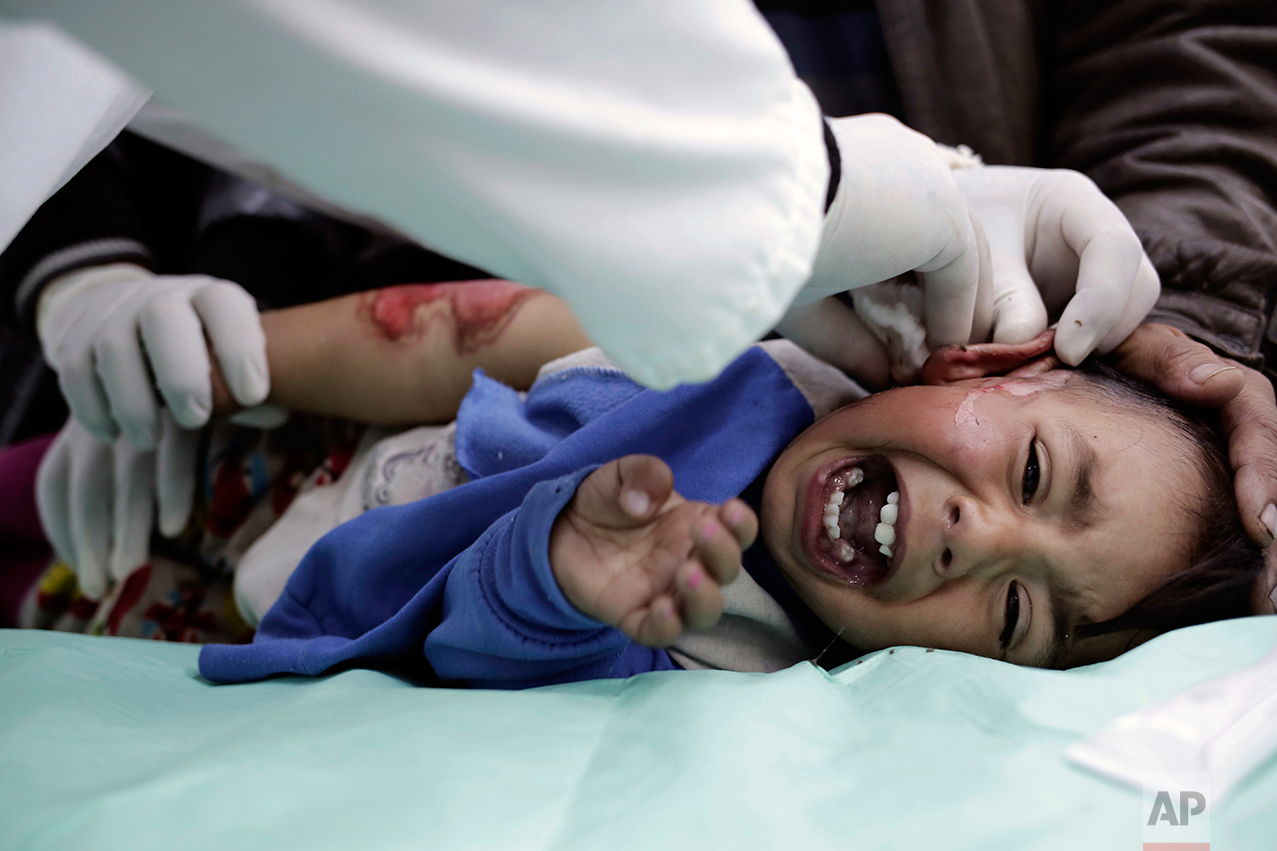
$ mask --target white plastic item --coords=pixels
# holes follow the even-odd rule
[[[1256,666],[1203,683],[1161,704],[1118,718],[1090,739],[1070,745],[1065,755],[1073,763],[1102,775],[1137,788],[1142,786],[1145,778],[1155,774],[1210,774],[1213,797],[1212,805],[1217,807],[1247,774],[1277,752],[1277,649]]]

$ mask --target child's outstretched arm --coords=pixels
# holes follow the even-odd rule
[[[555,580],[566,598],[580,613],[617,628],[637,643],[652,647],[671,646],[684,629],[703,630],[715,625],[724,606],[720,588],[736,579],[743,552],[757,536],[757,520],[752,510],[738,498],[719,505],[687,501],[674,491],[671,468],[655,456],[631,455],[612,462],[593,472],[580,484],[573,499],[555,521],[549,540],[549,556]]]
[[[753,511],[738,499],[720,506],[686,501],[672,489],[672,474],[662,460],[651,456],[631,455],[599,467],[540,482],[529,491],[518,508],[502,516],[446,568],[441,601],[428,607],[439,619],[427,625],[423,652],[433,671],[445,682],[481,687],[520,688],[589,679],[621,677],[674,667],[668,656],[657,647],[671,645],[685,628],[706,629],[718,621],[723,604],[720,588],[737,576],[742,551],[756,536],[757,523]]]
[[[263,313],[271,383],[269,402],[294,410],[335,416],[382,425],[405,425],[447,421],[453,418],[477,368],[518,390],[528,388],[542,364],[591,345],[564,301],[547,293],[501,279],[466,282],[404,285]],[[236,410],[213,358],[214,410],[220,414]]]

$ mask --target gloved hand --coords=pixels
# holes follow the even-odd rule
[[[1093,351],[1109,352],[1131,334],[1154,304],[1160,291],[1158,277],[1133,230],[1119,209],[1086,177],[1078,172],[1001,166],[954,170],[953,178],[986,232],[992,257],[993,295],[988,315],[977,316],[976,326],[991,324],[994,343],[1021,343],[1033,338],[1047,327],[1048,315],[1061,311],[1054,348],[1062,361],[1075,366]],[[970,342],[983,342],[986,337],[974,337]]]
[[[841,160],[841,178],[825,222],[811,279],[794,303],[796,309],[785,320],[792,333],[800,310],[822,297],[885,280],[909,271],[920,272],[924,285],[928,336],[932,346],[962,343],[983,335],[984,328],[972,328],[976,315],[987,316],[992,284],[983,233],[968,207],[942,150],[930,139],[886,115],[865,115],[829,120]],[[795,342],[803,343],[800,327]]]
[[[58,557],[75,569],[82,594],[91,599],[101,599],[112,580],[120,581],[148,558],[148,547],[157,502],[160,530],[173,537],[185,526],[194,495],[198,432],[181,429],[167,410],[161,410],[158,449],[143,452],[121,437],[108,444],[101,442],[72,417],[62,429],[42,461],[37,474],[37,505],[42,525]]]
[[[229,389],[239,403],[250,409],[263,401],[269,393],[269,376],[264,336],[254,299],[238,285],[201,275],[162,277],[133,264],[119,263],[71,272],[48,285],[40,297],[36,325],[46,359],[58,374],[60,386],[75,418],[102,442],[112,442],[120,434],[138,450],[154,450],[161,430],[159,408],[152,382],[177,423],[190,430],[208,422],[212,403],[208,346],[215,353]]]

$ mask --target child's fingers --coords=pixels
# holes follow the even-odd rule
[[[716,624],[722,613],[724,603],[719,584],[704,568],[699,562],[690,559],[678,572],[676,583],[680,596],[682,618],[686,628],[693,630],[707,630]]]
[[[646,521],[658,511],[669,498],[673,490],[673,473],[667,464],[658,457],[649,455],[629,455],[616,460],[619,489],[618,501],[622,511],[630,518],[636,521]]]
[[[632,528],[649,522],[667,502],[673,493],[673,475],[669,467],[658,457],[646,455],[630,455],[608,463],[586,478],[578,489],[575,508],[585,520],[610,528]]]
[[[633,622],[620,624],[620,629],[640,644],[649,647],[665,647],[671,645],[682,632],[683,623],[673,599],[664,595],[654,599],[645,609],[635,614]]]
[[[707,512],[694,522],[692,529],[694,559],[699,561],[711,578],[721,585],[726,585],[734,581],[740,569],[741,548],[734,537],[717,518],[718,512]]]
[[[742,551],[749,548],[756,538],[758,530],[758,523],[756,513],[741,499],[731,499],[721,506],[718,513],[719,518],[734,538]]]

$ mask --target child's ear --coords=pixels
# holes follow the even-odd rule
[[[1018,344],[991,343],[943,347],[931,353],[921,370],[921,381],[926,384],[945,384],[975,378],[1006,375],[1019,378],[1035,376],[1058,366],[1060,361],[1052,355],[1055,330],[1048,329],[1030,341]]]

